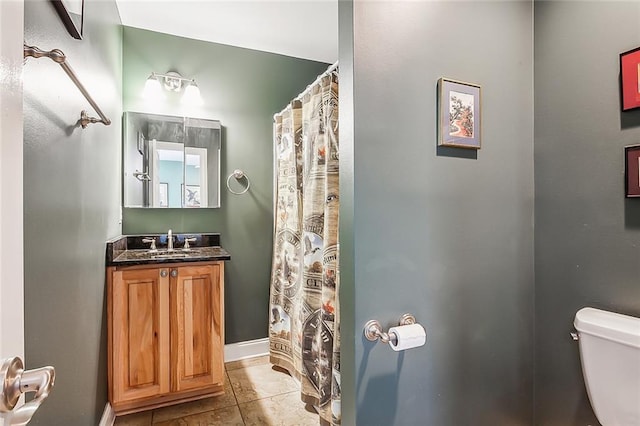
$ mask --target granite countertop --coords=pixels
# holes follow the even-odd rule
[[[167,250],[167,234],[152,234],[120,236],[107,241],[106,260],[106,266],[123,266],[153,264],[159,264],[208,261],[224,261],[232,259],[230,254],[219,245],[220,239],[218,234],[174,234],[174,250]],[[157,250],[149,250],[149,244],[141,242],[146,238],[152,238],[156,239]],[[197,240],[192,242],[189,249],[184,249],[184,238],[193,238]]]

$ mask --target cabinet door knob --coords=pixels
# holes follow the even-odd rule
[[[161,277],[163,277],[163,278],[168,276],[168,274],[167,270],[162,269],[160,273]]]
[[[178,276],[178,272],[177,269],[173,269],[172,271],[171,269],[171,277],[175,277],[174,278]]]

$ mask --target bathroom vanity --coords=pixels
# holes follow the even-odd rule
[[[110,402],[117,415],[198,399],[223,393],[224,373],[223,349],[224,343],[224,260],[230,260],[230,255],[219,246],[219,234],[193,234],[168,236],[147,234],[143,236],[122,236],[107,242],[108,377]],[[154,240],[153,249],[149,248],[149,240]]]

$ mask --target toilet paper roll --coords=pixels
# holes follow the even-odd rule
[[[389,343],[391,347],[394,351],[400,351],[421,346],[426,343],[426,332],[422,325],[418,324],[412,324],[403,326],[391,327],[389,330],[389,335],[395,334],[396,338],[396,342],[395,345],[391,339]]]

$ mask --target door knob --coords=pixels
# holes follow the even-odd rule
[[[167,270],[163,270],[165,269],[161,270],[160,274],[162,278],[163,277],[164,278],[168,276],[168,274]]]
[[[18,357],[5,359],[0,369],[0,382],[3,386],[0,390],[0,413],[11,413],[8,418],[10,425],[19,426],[26,425],[31,419],[35,412],[41,404],[48,396],[54,385],[55,377],[55,371],[53,367],[49,366],[31,370],[24,370],[24,366],[22,360]],[[35,398],[14,411],[13,411],[22,393],[35,392]]]
[[[176,277],[178,276],[178,272],[177,269],[173,269],[172,271],[171,269],[171,277],[175,278]]]

